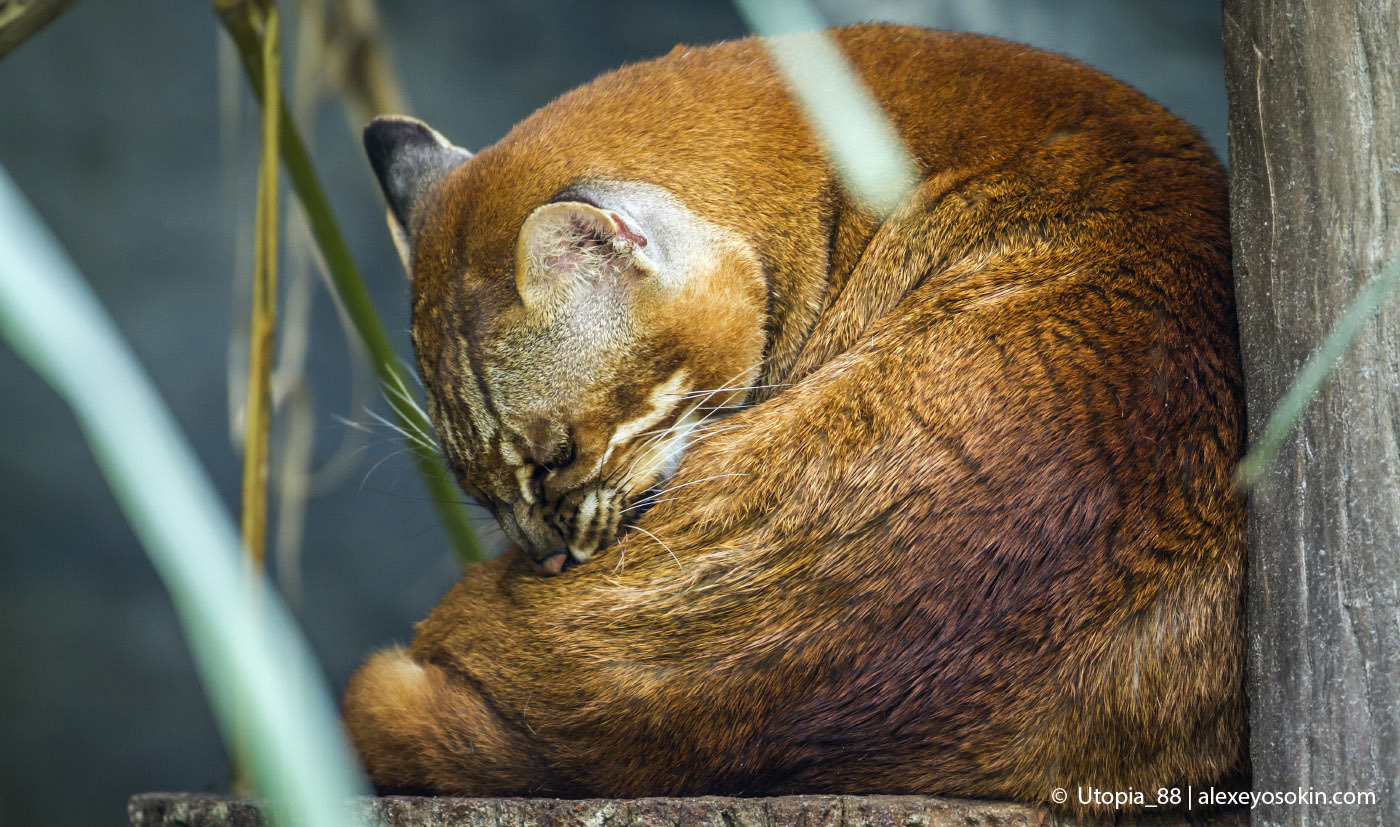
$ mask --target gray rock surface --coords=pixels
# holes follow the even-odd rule
[[[978,827],[1067,827],[1071,825],[1125,825],[1243,827],[1249,824],[1248,810],[1233,810],[1206,816],[1195,814],[1158,814],[1080,821],[1052,813],[1044,808],[1016,803],[915,796],[818,796],[761,798],[652,798],[628,800],[480,799],[387,796],[355,801],[345,823],[386,827],[702,827]],[[128,806],[131,827],[262,827],[266,822],[259,804],[233,796],[153,793],[134,796]]]

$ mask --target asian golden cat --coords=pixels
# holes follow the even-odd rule
[[[1139,93],[1072,60],[992,38],[866,24],[831,33],[914,154],[922,183],[882,222],[848,196],[757,39],[687,49],[615,71],[551,103],[474,157],[412,119],[377,119],[364,136],[412,279],[412,341],[440,444],[463,489],[491,509],[519,549],[472,568],[417,630],[411,647],[377,653],[350,682],[345,721],[377,787],[472,795],[615,796],[821,792],[935,793],[1046,802],[1055,788],[1125,790],[1217,783],[1247,774],[1242,661],[1243,503],[1230,481],[1244,441],[1223,170],[1196,132]]]

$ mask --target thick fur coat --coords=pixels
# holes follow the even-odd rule
[[[440,434],[472,428],[473,407],[504,395],[463,372],[463,365],[510,361],[503,327],[528,296],[520,256],[522,226],[536,210],[586,182],[641,182],[673,194],[689,216],[738,243],[730,260],[676,305],[649,304],[638,347],[625,354],[629,390],[589,396],[593,420],[570,425],[578,443],[634,417],[647,387],[719,365],[693,386],[714,389],[751,363],[739,407],[688,448],[657,503],[583,564],[543,578],[521,552],[475,566],[417,629],[411,648],[376,654],[350,683],[345,721],[377,786],[469,795],[616,796],[822,792],[925,793],[1047,801],[1053,788],[1147,789],[1219,782],[1246,773],[1242,619],[1243,505],[1230,480],[1244,440],[1223,171],[1197,133],[1136,91],[1067,58],[983,37],[869,24],[833,32],[917,159],[923,183],[882,223],[850,201],[756,39],[686,49],[606,75],[544,107],[499,142],[425,184],[401,219],[412,262],[415,348]],[[484,451],[446,445],[449,461],[472,493],[487,491]]]

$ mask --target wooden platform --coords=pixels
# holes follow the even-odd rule
[[[1067,827],[1071,825],[1122,825],[1247,827],[1249,820],[1248,810],[1234,810],[1207,816],[1194,813],[1153,814],[1081,821],[1052,813],[1044,808],[1014,803],[915,796],[796,796],[772,798],[656,798],[625,800],[487,799],[388,797],[359,799],[348,805],[346,825],[394,827],[740,827],[1040,827]],[[258,805],[250,800],[231,796],[151,793],[134,796],[128,806],[131,827],[262,827],[266,822]]]

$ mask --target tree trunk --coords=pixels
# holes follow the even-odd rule
[[[1250,495],[1249,659],[1254,790],[1327,795],[1326,799],[1262,806],[1254,811],[1254,824],[1400,824],[1400,439],[1400,296],[1392,293],[1356,338]],[[1255,439],[1304,362],[1369,281],[1400,249],[1400,0],[1224,0],[1224,48],[1229,103],[1234,259],[1251,440]],[[1333,803],[1332,793],[1374,792],[1372,803]]]

